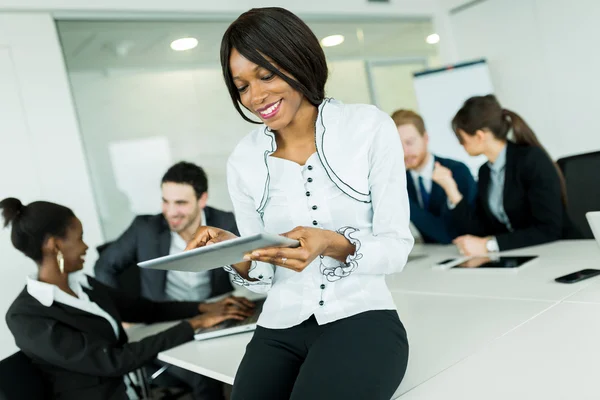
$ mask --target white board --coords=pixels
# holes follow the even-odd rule
[[[451,122],[456,113],[467,99],[473,96],[492,94],[494,92],[488,67],[484,60],[459,64],[438,69],[414,73],[414,86],[420,115],[424,118],[426,129],[430,138],[430,148],[431,152],[442,157],[449,158],[464,162],[470,169],[473,175],[477,177],[478,169],[486,160],[484,156],[470,157],[459,143],[451,127]]]

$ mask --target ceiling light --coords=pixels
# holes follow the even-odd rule
[[[434,33],[427,36],[426,41],[429,44],[436,44],[440,41],[440,37],[438,34]]]
[[[185,38],[181,38],[173,41],[170,46],[173,50],[178,51],[182,51],[189,50],[195,48],[198,44],[198,40],[195,38],[191,37],[187,37]]]
[[[326,37],[321,40],[321,45],[324,47],[331,47],[339,45],[344,42],[344,36],[342,35],[332,35]]]

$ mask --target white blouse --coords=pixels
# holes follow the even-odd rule
[[[253,131],[237,146],[228,162],[228,184],[240,233],[244,236],[260,232],[285,233],[299,225],[337,231],[355,245],[356,251],[343,263],[332,258],[319,256],[301,272],[254,261],[248,276],[259,281],[246,281],[231,267],[224,268],[233,275],[234,282],[257,292],[269,292],[258,323],[265,328],[282,329],[297,325],[314,314],[318,323],[323,324],[371,310],[396,309],[385,281],[385,274],[402,271],[414,242],[409,229],[409,210],[402,145],[394,123],[388,116],[373,106],[361,105],[346,105],[327,98],[320,106],[315,136],[317,150],[304,165],[270,156],[276,149],[274,133],[264,126]]]

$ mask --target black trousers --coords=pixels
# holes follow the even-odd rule
[[[320,326],[313,317],[294,327],[286,329],[267,329],[259,326],[247,348],[235,378],[231,400],[390,400],[403,378],[408,360],[408,344],[405,330],[396,312],[391,310],[377,310],[363,313]]]

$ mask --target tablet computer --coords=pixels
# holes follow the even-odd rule
[[[508,269],[517,268],[537,258],[537,256],[482,256],[480,257],[472,257],[461,262],[451,267],[452,268],[460,268],[464,269],[475,268],[497,268]]]
[[[180,253],[157,258],[138,263],[138,266],[148,269],[171,270],[191,272],[197,272],[204,271],[242,262],[244,255],[255,250],[268,247],[298,247],[300,242],[276,234],[260,233],[254,235],[237,238],[198,248]]]

